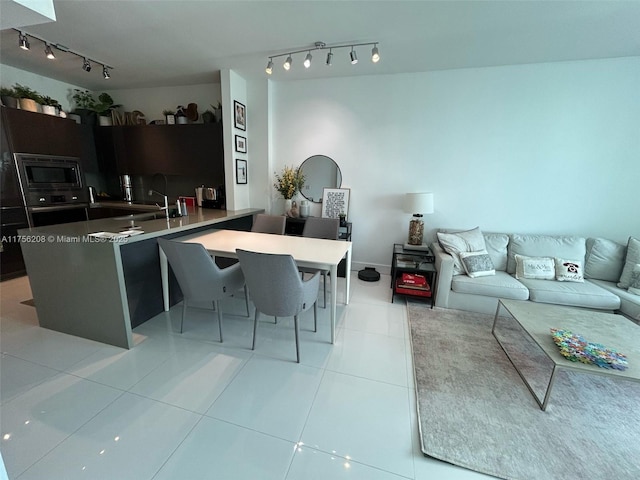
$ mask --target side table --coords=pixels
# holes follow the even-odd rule
[[[396,295],[402,295],[406,297],[417,298],[428,298],[431,302],[431,309],[435,303],[437,276],[437,271],[435,267],[435,258],[433,254],[430,250],[411,250],[407,249],[401,244],[394,244],[393,249],[393,254],[391,266],[391,276],[392,304]],[[409,289],[405,289],[401,292],[398,291],[397,282],[402,276],[403,273],[417,274],[426,276],[431,289],[427,292],[416,290],[415,294]]]

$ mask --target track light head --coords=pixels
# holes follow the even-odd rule
[[[30,49],[30,45],[26,34],[24,34],[21,32],[19,32],[19,44],[20,48],[24,50],[28,50]]]
[[[328,54],[327,53],[326,64],[327,66],[331,66],[332,64],[333,52],[332,54],[331,48]]]
[[[106,80],[110,79],[110,75],[107,66],[103,65],[102,74],[103,74],[103,78]]]
[[[284,69],[288,71],[291,67],[292,62],[292,58],[290,54],[285,61],[285,62],[283,65]]]
[[[377,45],[377,44],[373,46],[371,59],[373,63],[377,63],[380,59],[379,51]]]
[[[45,54],[48,59],[54,59],[56,58],[50,45],[49,44],[45,44]]]
[[[271,57],[269,60],[266,68],[265,71],[268,75],[271,75],[273,71],[273,62]]]
[[[352,46],[352,49],[350,53],[351,64],[357,64],[358,62],[356,51],[355,51]]]
[[[303,63],[303,64],[305,68],[309,68],[311,65],[312,56],[310,52],[308,52]]]
[[[84,71],[89,72],[90,72],[92,67],[91,66],[90,61],[85,57],[83,60],[83,65],[82,67]]]

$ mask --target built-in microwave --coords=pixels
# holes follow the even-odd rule
[[[26,206],[86,203],[88,199],[79,159],[74,157],[53,156],[15,153],[16,166],[24,199]]]

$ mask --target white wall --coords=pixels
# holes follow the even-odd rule
[[[386,76],[371,76],[272,83],[270,110],[272,134],[271,154],[275,171],[286,165],[298,165],[310,155],[323,154],[335,159],[342,171],[344,187],[352,188],[349,218],[353,223],[354,261],[366,265],[389,265],[392,243],[405,241],[411,215],[402,211],[402,196],[408,192],[431,191],[435,193],[435,213],[424,217],[430,240],[437,228],[471,228],[478,226],[487,231],[603,236],[625,242],[629,235],[640,236],[640,216],[638,210],[640,131],[640,57],[631,58],[458,70]]]

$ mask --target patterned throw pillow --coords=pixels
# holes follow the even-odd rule
[[[469,277],[475,278],[477,277],[495,275],[495,268],[490,256],[486,250],[474,252],[460,252],[459,256],[463,265],[464,269]]]
[[[636,264],[633,269],[631,276],[630,285],[628,291],[636,295],[640,295],[640,264]]]
[[[445,252],[451,255],[454,261],[453,272],[454,275],[459,275],[464,273],[464,268],[459,256],[459,252],[470,252],[486,250],[485,241],[483,234],[478,227],[470,230],[453,233],[437,232],[438,242]]]
[[[516,279],[524,278],[528,279],[532,279],[555,280],[555,263],[553,258],[549,257],[531,257],[515,254],[516,266]]]
[[[555,272],[556,280],[561,281],[580,282],[584,282],[584,278],[582,262],[575,260],[570,260],[555,258]]]

